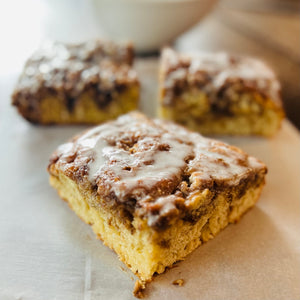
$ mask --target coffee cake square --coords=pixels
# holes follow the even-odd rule
[[[104,243],[115,251],[123,262],[144,281],[151,280],[154,274],[164,272],[165,268],[184,258],[200,245],[213,237],[230,223],[238,221],[243,214],[256,203],[265,183],[266,166],[260,161],[237,148],[202,136],[173,123],[156,119],[150,119],[140,113],[134,112],[107,123],[93,128],[75,137],[58,148],[51,157],[48,169],[50,176],[50,183],[81,219],[92,226],[93,230]]]
[[[134,54],[133,47],[130,43],[120,44],[105,40],[92,40],[85,43],[71,45],[55,42],[47,42],[37,51],[28,60],[20,77],[12,97],[12,102],[24,118],[33,123],[46,124],[96,124],[116,117],[129,111],[137,108],[139,96],[139,83],[136,72],[132,68]]]
[[[194,53],[186,54],[177,52],[168,48],[163,50],[160,67],[160,101],[159,112],[161,117],[177,122],[203,134],[255,135],[270,136],[274,135],[278,130],[284,115],[280,93],[280,85],[273,71],[263,62],[257,59],[225,53]]]

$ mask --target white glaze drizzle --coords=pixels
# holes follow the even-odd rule
[[[193,169],[192,174],[190,179],[192,180],[196,177],[202,180],[216,179],[217,180],[225,180],[230,184],[234,184],[238,182],[240,178],[252,170],[259,170],[264,165],[255,158],[248,155],[237,148],[233,148],[226,144],[212,139],[206,138],[197,133],[190,132],[181,126],[171,123],[167,123],[160,120],[155,120],[156,123],[166,128],[168,128],[169,132],[186,141],[193,143],[195,158],[187,164],[188,169]]]
[[[81,136],[76,142],[79,155],[90,156],[94,158],[89,162],[89,167],[88,178],[91,183],[95,184],[97,180],[105,170],[111,171],[118,180],[114,182],[111,188],[117,197],[123,198],[127,191],[137,187],[150,189],[158,182],[165,180],[169,180],[181,173],[181,169],[186,165],[185,158],[193,153],[193,147],[183,143],[174,136],[156,126],[151,126],[152,124],[141,122],[137,119],[131,118],[127,115],[119,118],[117,121],[98,126],[90,130]],[[134,154],[129,151],[114,145],[110,145],[108,141],[111,137],[114,140],[123,139],[132,133],[137,134],[139,138],[136,144],[137,150]],[[157,149],[161,144],[165,144],[169,147],[168,151],[161,151]],[[131,170],[125,170],[126,166]]]
[[[83,169],[87,168],[87,173],[81,173],[77,176],[84,176],[93,185],[97,185],[100,195],[110,197],[110,193],[114,194],[120,202],[131,201],[132,197],[140,204],[136,208],[140,214],[146,216],[149,226],[156,226],[162,218],[170,215],[175,216],[180,213],[177,203],[188,205],[190,196],[176,196],[174,192],[185,179],[183,175],[189,175],[189,194],[207,187],[219,180],[221,184],[232,185],[238,185],[241,179],[247,179],[251,173],[262,172],[261,177],[265,174],[265,167],[263,163],[238,149],[189,131],[183,127],[170,122],[159,120],[151,120],[138,113],[132,113],[123,116],[114,121],[96,127],[88,131],[74,140],[59,147],[57,151],[61,167],[67,170],[75,166]],[[126,147],[126,141],[130,141],[130,146]],[[149,203],[149,196],[152,200]],[[125,142],[125,146],[121,142]]]
[[[60,154],[60,159],[68,161],[68,155],[72,157],[72,153],[77,152],[76,158],[80,165],[81,161],[88,163],[88,180],[93,184],[99,184],[99,181],[109,184],[109,191],[114,193],[121,200],[129,194],[134,195],[142,190],[147,191],[157,188],[157,184],[163,181],[170,185],[175,184],[174,189],[182,180],[182,176],[184,169],[190,176],[190,182],[199,186],[199,181],[204,182],[210,180],[223,180],[230,184],[236,184],[250,172],[263,168],[263,164],[254,158],[237,149],[231,147],[223,143],[208,139],[197,133],[193,133],[178,125],[160,120],[151,120],[138,113],[133,113],[121,117],[113,122],[98,126],[88,131],[72,143],[63,144],[58,150]],[[135,134],[136,138],[129,149],[119,144]],[[167,147],[162,150],[160,146]]]

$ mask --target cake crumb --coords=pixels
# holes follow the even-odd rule
[[[120,266],[120,268],[122,271],[127,273],[127,272],[123,266]]]
[[[176,280],[175,280],[171,283],[174,285],[179,286],[183,286],[184,284],[184,280],[182,279],[178,279]]]
[[[144,291],[146,287],[146,286],[145,282],[138,280],[135,283],[134,289],[133,291],[133,295],[137,298],[141,299],[144,298]]]

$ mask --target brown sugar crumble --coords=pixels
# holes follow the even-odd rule
[[[175,280],[171,283],[174,285],[179,286],[183,286],[185,282],[184,281],[183,279],[178,279],[176,280]]]
[[[135,283],[133,293],[133,295],[137,298],[141,299],[145,297],[144,292],[146,287],[146,283],[142,281],[138,280]]]

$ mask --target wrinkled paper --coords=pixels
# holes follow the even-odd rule
[[[87,128],[82,126],[68,127],[46,127],[32,126],[19,116],[14,108],[9,105],[9,94],[16,78],[12,78],[12,82],[5,87],[5,96],[0,99],[2,107],[0,125],[1,138],[0,223],[0,300],[20,299],[25,300],[63,300],[134,299],[132,293],[135,277],[118,259],[116,254],[97,240],[90,227],[81,221],[58,196],[48,183],[47,167],[49,156],[56,147],[81,130]],[[230,225],[215,238],[197,249],[176,267],[159,276],[147,287],[146,294],[149,299],[277,299],[300,299],[300,143],[300,133],[286,120],[279,133],[273,138],[267,139],[255,137],[221,137],[222,140],[238,146],[265,162],[269,169],[266,186],[257,205],[244,216],[238,224]],[[142,101],[140,109],[151,116],[155,116],[157,88],[157,61],[152,59],[138,61],[137,68],[142,80]],[[172,285],[173,280],[183,279],[185,284],[181,287]]]

